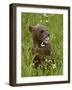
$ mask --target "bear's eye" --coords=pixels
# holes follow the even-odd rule
[[[42,30],[39,32],[43,33],[45,31]]]

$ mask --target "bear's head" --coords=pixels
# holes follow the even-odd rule
[[[38,25],[34,26],[29,26],[29,29],[32,35],[33,41],[35,41],[39,44],[43,46],[47,43],[48,43],[50,34],[49,33],[47,27],[43,25]]]

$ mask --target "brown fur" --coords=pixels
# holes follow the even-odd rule
[[[35,26],[29,26],[29,29],[32,35],[32,39],[33,43],[32,49],[33,53],[35,56],[33,60],[33,62],[35,66],[36,67],[42,63],[43,60],[44,62],[45,58],[45,57],[50,56],[52,51],[51,45],[48,39],[47,41],[46,38],[49,38],[50,34],[49,36],[49,32],[48,32],[46,27],[42,25],[37,25]]]

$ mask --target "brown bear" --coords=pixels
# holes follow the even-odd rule
[[[35,66],[36,67],[42,64],[43,60],[44,62],[46,57],[51,56],[52,52],[52,48],[50,43],[49,40],[50,35],[48,31],[46,26],[42,25],[37,25],[35,26],[29,26],[29,29],[32,35],[33,46],[32,47],[32,51],[35,56],[33,60],[33,63]]]

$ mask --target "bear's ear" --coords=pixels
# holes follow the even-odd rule
[[[31,26],[29,26],[29,31],[31,32],[33,27]]]

